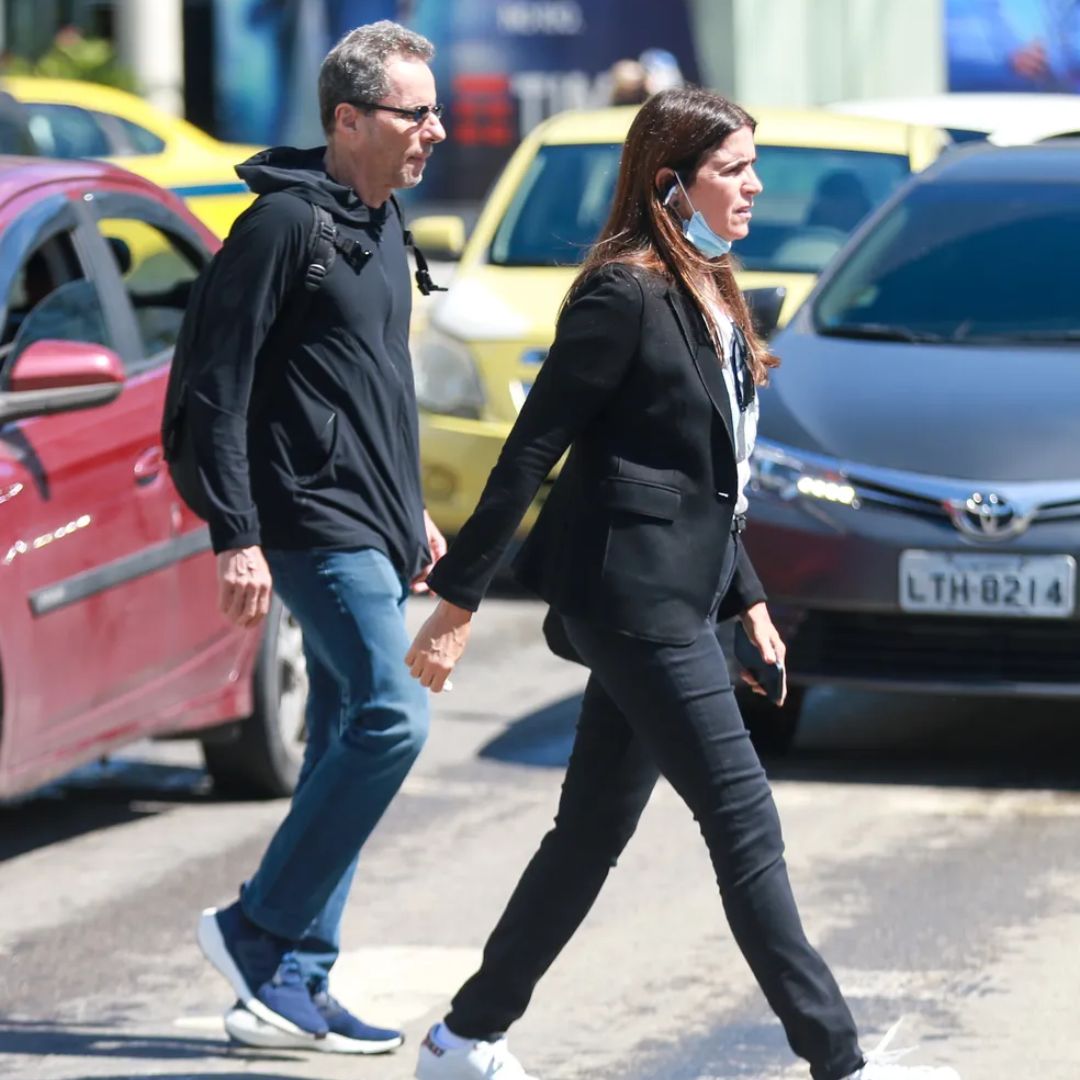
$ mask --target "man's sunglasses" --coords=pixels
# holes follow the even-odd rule
[[[406,117],[416,124],[423,123],[430,114],[437,119],[441,119],[445,108],[444,104],[426,105],[421,105],[410,108],[399,107],[366,102],[355,102],[356,106],[360,108],[385,111]]]

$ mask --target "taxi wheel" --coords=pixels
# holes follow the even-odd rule
[[[237,725],[237,736],[227,741],[208,739],[203,745],[206,766],[218,792],[234,796],[271,798],[291,795],[295,787],[302,763],[306,739],[305,708],[309,688],[300,627],[278,598],[273,598],[253,677],[254,709],[251,715]]]
[[[796,734],[805,692],[803,687],[789,685],[787,697],[783,706],[778,707],[759,694],[755,694],[748,688],[736,690],[736,697],[745,724],[756,749],[761,756],[780,756],[789,752]]]

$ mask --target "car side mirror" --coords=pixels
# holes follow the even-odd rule
[[[125,380],[123,363],[115,352],[99,344],[58,340],[40,340],[31,344],[20,354],[12,367],[5,390],[0,391],[0,423],[104,405],[118,398]]]
[[[409,228],[416,245],[429,260],[442,261],[458,261],[464,249],[466,238],[465,224],[462,218],[455,215],[431,215],[418,218],[409,224]]]
[[[755,331],[762,340],[768,340],[777,329],[781,312],[786,296],[786,289],[783,285],[774,287],[757,287],[744,290],[743,295],[746,302]]]

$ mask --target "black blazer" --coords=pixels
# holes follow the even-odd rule
[[[702,318],[688,297],[655,273],[616,263],[591,274],[561,315],[554,342],[492,472],[476,509],[428,580],[433,591],[465,609],[476,610],[517,527],[540,486],[569,446],[570,454],[513,566],[519,579],[560,613],[605,625],[643,639],[685,645],[696,637],[714,602],[738,491],[729,400],[720,363]],[[732,616],[766,597],[741,544],[734,579],[721,605],[720,617]]]

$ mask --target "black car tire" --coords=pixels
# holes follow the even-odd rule
[[[778,707],[761,695],[755,693],[748,688],[739,688],[736,692],[737,701],[745,724],[758,753],[764,756],[781,756],[789,752],[796,734],[805,692],[804,687],[790,686],[783,706]]]
[[[218,793],[239,797],[271,798],[289,796],[295,788],[303,758],[306,735],[304,712],[307,695],[307,675],[300,628],[279,598],[273,597],[253,675],[254,708],[251,715],[236,724],[236,736],[225,741],[218,735],[202,742],[205,762]]]

